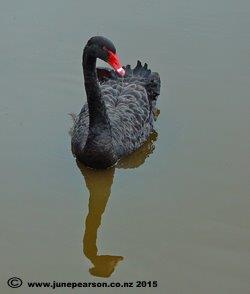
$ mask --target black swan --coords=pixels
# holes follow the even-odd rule
[[[115,47],[111,41],[106,38],[99,36],[95,36],[88,41],[83,51],[82,62],[87,102],[83,107],[75,122],[72,132],[72,138],[71,142],[72,152],[79,161],[92,168],[99,169],[107,168],[114,165],[122,156],[129,154],[141,146],[147,139],[150,134],[153,130],[153,122],[157,114],[156,103],[156,99],[160,92],[160,78],[158,73],[153,73],[147,67],[146,63],[143,67],[139,60],[136,66],[133,70],[129,65],[122,67],[118,58]],[[107,62],[114,70],[106,68],[96,68],[96,61],[97,57]]]

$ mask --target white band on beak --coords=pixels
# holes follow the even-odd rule
[[[122,76],[122,78],[125,74],[125,71],[122,67],[116,70],[118,74]]]

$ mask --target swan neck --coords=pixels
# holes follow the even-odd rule
[[[86,92],[89,111],[89,126],[90,128],[98,124],[105,126],[109,124],[109,120],[107,115],[105,103],[102,98],[101,91],[97,75],[96,68],[96,57],[95,57],[84,50],[83,57],[83,62],[82,60],[84,78],[85,90]]]
[[[82,161],[88,166],[99,168],[106,168],[114,165],[117,160],[117,157],[115,153],[113,144],[112,139],[111,127],[109,118],[107,114],[106,106],[104,100],[102,96],[100,87],[96,71],[96,57],[92,57],[95,55],[84,50],[83,59],[83,68],[85,87],[87,98],[89,117],[89,130],[86,142],[83,150]]]

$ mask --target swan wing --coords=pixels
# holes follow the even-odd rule
[[[147,138],[153,128],[153,119],[151,109],[146,89],[141,84],[135,84],[113,81],[109,81],[101,86],[102,94],[105,101],[107,111],[110,121],[112,132],[112,136],[114,147],[118,156],[121,156],[130,153],[142,145],[142,144]]]

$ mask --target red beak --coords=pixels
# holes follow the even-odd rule
[[[122,67],[119,59],[117,55],[117,54],[114,53],[110,51],[108,51],[108,59],[107,61],[110,66],[114,69],[119,76],[123,77],[125,75],[125,71]]]

